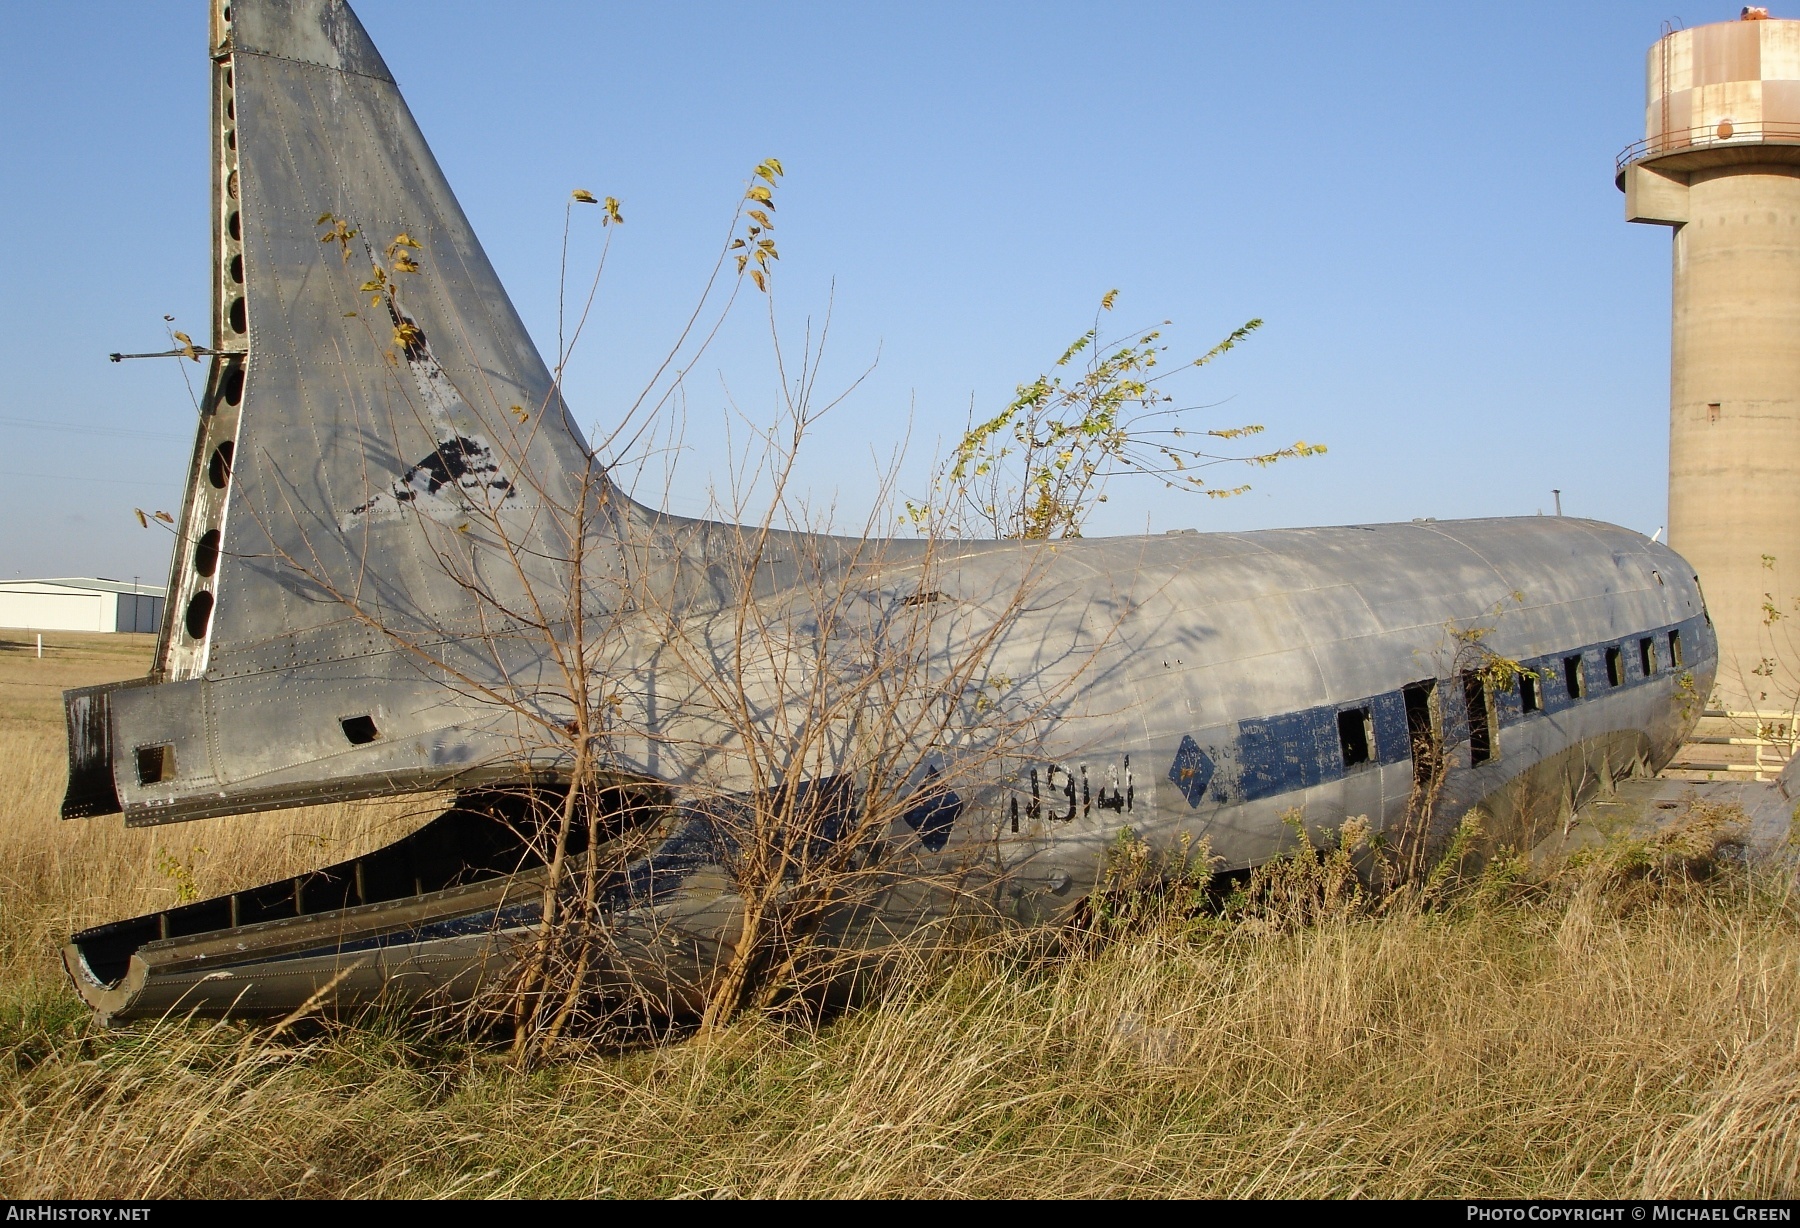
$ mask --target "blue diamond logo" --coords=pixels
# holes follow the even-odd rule
[[[1215,769],[1214,762],[1189,735],[1184,735],[1168,774],[1169,779],[1186,798],[1190,808],[1197,807],[1204,796]]]

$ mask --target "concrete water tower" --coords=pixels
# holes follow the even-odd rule
[[[1717,698],[1733,711],[1786,712],[1800,689],[1800,472],[1800,20],[1766,20],[1761,9],[1745,9],[1743,19],[1666,33],[1648,53],[1646,137],[1619,155],[1616,180],[1625,193],[1627,220],[1673,227],[1669,540],[1697,569],[1721,643]],[[1765,603],[1774,603],[1785,617],[1769,623]]]

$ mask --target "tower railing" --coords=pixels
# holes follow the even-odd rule
[[[1682,151],[1764,143],[1783,144],[1800,144],[1800,122],[1766,122],[1738,124],[1729,120],[1716,124],[1664,132],[1630,144],[1615,158],[1615,171],[1622,172],[1628,165]]]

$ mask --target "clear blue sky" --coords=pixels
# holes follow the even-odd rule
[[[836,295],[826,385],[880,358],[875,375],[823,428],[801,477],[818,498],[861,510],[876,460],[911,430],[915,488],[935,440],[955,433],[971,405],[991,412],[1088,324],[1101,293],[1118,286],[1120,323],[1173,319],[1176,346],[1197,353],[1248,316],[1266,318],[1265,330],[1190,386],[1221,421],[1263,421],[1275,440],[1322,440],[1330,454],[1253,475],[1254,494],[1218,503],[1117,486],[1095,533],[1534,514],[1562,487],[1565,510],[1652,531],[1665,520],[1669,233],[1624,223],[1611,160],[1642,132],[1644,54],[1670,13],[1644,4],[998,4],[681,5],[356,3],[541,349],[554,349],[560,216],[571,187],[620,196],[626,213],[591,342],[570,369],[569,397],[585,421],[603,422],[627,402],[689,309],[750,166],[773,153],[789,170],[779,198],[782,321],[791,338]],[[162,348],[162,314],[204,335],[208,270],[205,12],[200,2],[38,4],[9,0],[0,66],[7,132],[0,168],[8,236],[0,246],[1,575],[87,574],[164,579],[168,535],[138,529],[131,508],[177,508],[194,415],[175,362],[107,363],[108,351]],[[725,461],[718,426],[728,390],[753,415],[773,398],[766,343],[743,316],[693,383],[679,510],[692,510]],[[1736,16],[1735,2],[1681,13],[1692,25]]]

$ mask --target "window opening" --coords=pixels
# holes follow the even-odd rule
[[[1582,656],[1578,654],[1563,659],[1564,675],[1566,689],[1571,699],[1581,699],[1584,693],[1582,666]]]
[[[175,773],[175,758],[173,745],[157,745],[137,748],[135,755],[138,780],[140,785],[153,785],[173,777]]]
[[[1344,766],[1348,768],[1370,762],[1370,710],[1366,708],[1355,708],[1339,712],[1337,719],[1340,744]]]
[[[1617,646],[1607,647],[1605,654],[1605,658],[1608,686],[1616,688],[1624,682],[1623,672],[1622,653]]]
[[[1679,629],[1669,630],[1668,637],[1671,663],[1674,668],[1681,668],[1684,664],[1682,654],[1680,635]]]
[[[1540,711],[1542,706],[1539,684],[1539,676],[1533,670],[1526,670],[1519,673],[1518,682],[1522,712],[1529,713]]]
[[[1433,678],[1404,686],[1402,690],[1413,768],[1413,779],[1416,787],[1428,787],[1437,768],[1439,747],[1433,708],[1433,699],[1436,683]]]
[[[223,489],[229,480],[234,452],[234,444],[228,440],[219,444],[213,453],[208,466],[208,481],[215,489]]]
[[[1657,669],[1653,637],[1645,637],[1640,639],[1638,643],[1640,663],[1643,675],[1647,677],[1653,676]]]
[[[365,714],[341,719],[340,724],[346,738],[352,745],[365,745],[379,738],[379,732],[371,715]]]
[[[1492,758],[1493,744],[1492,716],[1484,678],[1479,671],[1465,671],[1462,676],[1462,685],[1468,719],[1470,758],[1470,767],[1478,766]]]
[[[1715,423],[1720,420],[1721,412],[1721,403],[1708,403],[1707,408],[1707,419],[1709,423]]]
[[[188,604],[185,614],[185,625],[188,635],[196,641],[205,637],[209,624],[214,602],[213,594],[208,591],[202,590],[195,593]]]
[[[206,532],[196,544],[194,559],[194,569],[201,577],[211,577],[216,570],[220,553],[221,536],[219,530],[213,529]]]

